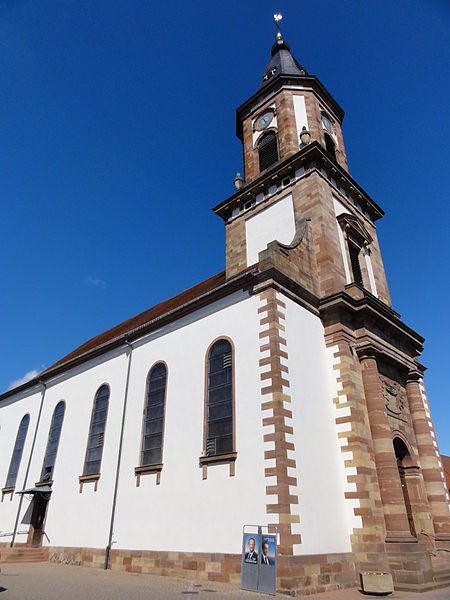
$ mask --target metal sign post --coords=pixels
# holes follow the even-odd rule
[[[263,533],[263,529],[268,530],[268,526],[254,525],[243,525],[241,584],[241,589],[269,594],[276,595],[276,576],[277,554],[277,545],[278,531],[275,526],[276,533]]]

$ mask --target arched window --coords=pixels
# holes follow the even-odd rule
[[[8,488],[15,488],[18,473],[22,456],[28,429],[30,417],[27,413],[22,419],[19,427],[11,460],[6,482],[5,487]]]
[[[53,478],[53,474],[60,437],[65,411],[65,401],[60,401],[57,405],[53,413],[45,455],[41,475],[41,481],[51,481]]]
[[[225,339],[219,339],[210,348],[207,359],[207,382],[206,415],[205,450],[207,456],[212,456],[234,452],[233,394],[233,351],[231,343]]]
[[[259,167],[261,172],[269,167],[278,161],[278,155],[276,135],[273,131],[269,131],[262,136],[258,144],[259,160]]]
[[[95,398],[93,407],[89,434],[83,476],[90,475],[99,474],[100,470],[104,440],[104,434],[107,416],[110,391],[108,385],[102,385],[97,392]]]
[[[336,160],[335,144],[332,138],[328,133],[324,132],[325,144],[327,152],[329,153],[334,160]]]
[[[141,448],[140,466],[158,465],[162,463],[162,455],[164,424],[167,377],[167,369],[164,363],[157,363],[151,370],[147,379],[146,402],[145,404]]]

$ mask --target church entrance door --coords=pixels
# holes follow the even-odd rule
[[[33,506],[28,537],[28,545],[35,547],[42,547],[42,540],[44,532],[44,526],[48,503],[48,499],[42,494],[35,494],[33,500]]]
[[[411,464],[411,458],[407,447],[403,441],[397,436],[394,440],[394,447],[402,490],[410,531],[412,536],[417,537],[415,529],[414,521],[409,492],[408,487],[408,481],[407,472],[408,468]]]

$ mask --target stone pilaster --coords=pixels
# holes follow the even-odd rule
[[[336,423],[340,448],[344,458],[347,481],[345,496],[353,505],[354,519],[351,537],[352,548],[358,570],[367,570],[384,571],[389,570],[385,545],[386,532],[378,483],[372,441],[361,376],[358,366],[358,358],[351,349],[350,340],[340,333],[334,332],[332,326],[325,330],[325,338],[328,351],[331,355],[336,385],[336,395],[333,399],[336,409]]]
[[[260,368],[264,440],[266,448],[264,456],[265,462],[266,492],[268,499],[266,509],[269,519],[269,529],[276,524],[280,535],[278,551],[279,555],[293,555],[296,545],[301,543],[301,537],[298,532],[299,516],[298,504],[294,434],[291,406],[290,386],[287,363],[288,356],[286,340],[284,336],[285,303],[277,297],[275,289],[267,289],[259,295],[262,304],[258,310],[260,317],[261,358],[259,362]]]
[[[442,463],[429,407],[421,373],[417,371],[411,371],[406,385],[407,398],[416,438],[418,452],[430,510],[432,517],[436,540],[450,542],[450,520],[449,503]]]

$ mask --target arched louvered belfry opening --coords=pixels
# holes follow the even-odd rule
[[[335,144],[332,138],[328,133],[324,132],[325,144],[326,149],[333,159],[336,160],[336,155]]]
[[[276,135],[274,131],[269,131],[260,138],[258,143],[259,163],[260,172],[261,172],[274,164],[278,161],[278,152]]]

